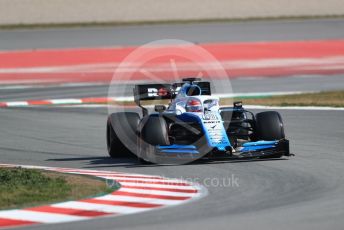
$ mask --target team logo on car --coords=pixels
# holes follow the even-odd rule
[[[167,96],[168,94],[168,90],[165,88],[160,88],[158,91],[158,95],[161,96]]]
[[[164,88],[156,89],[158,88],[149,88],[147,89],[148,95],[148,97],[156,97],[160,96],[163,97],[168,95],[169,93],[168,89]]]

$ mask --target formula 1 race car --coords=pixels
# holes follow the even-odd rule
[[[187,163],[202,158],[215,159],[219,158],[230,159],[259,158],[278,158],[291,155],[289,149],[289,142],[285,137],[281,115],[275,111],[268,111],[255,114],[244,109],[241,102],[236,102],[230,107],[219,107],[219,98],[211,94],[210,82],[202,81],[198,78],[185,78],[182,83],[166,84],[156,84],[136,85],[134,89],[134,97],[136,105],[142,109],[141,115],[135,112],[121,112],[113,113],[108,117],[107,126],[107,146],[109,155],[114,158],[127,157],[134,154],[143,162],[151,162],[161,164],[170,164]],[[168,106],[155,104],[153,112],[149,113],[148,108],[141,103],[150,100],[169,100]]]

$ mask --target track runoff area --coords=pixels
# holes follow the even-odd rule
[[[97,217],[130,214],[183,203],[201,198],[207,193],[200,186],[181,181],[149,175],[126,174],[118,172],[38,167],[42,169],[70,173],[93,175],[105,179],[115,180],[121,184],[121,188],[113,193],[85,200],[64,202],[45,206],[14,210],[5,210],[0,212],[0,227],[53,223],[85,220]],[[344,73],[344,40],[321,40],[315,41],[271,42],[200,44],[200,46],[209,52],[218,60],[228,73],[229,77],[280,77],[294,75],[318,74],[327,75]],[[104,48],[46,50],[0,51],[0,83],[1,87],[17,85],[24,88],[30,85],[40,85],[77,83],[94,84],[98,82],[109,83],[116,80],[113,75],[114,71],[127,56],[138,47],[110,47]],[[174,70],[169,66],[164,66],[164,60],[156,59],[152,64],[155,68],[149,69],[163,79],[169,79]],[[44,106],[52,104],[67,104],[60,101],[46,100],[42,100],[18,102],[0,102],[0,108],[21,106],[30,104]],[[184,60],[174,60],[181,65],[178,69],[179,74],[192,76],[198,70],[196,66]],[[73,99],[75,104],[100,103],[110,100],[106,98],[89,98],[85,99]],[[149,77],[137,74],[130,81],[148,81]],[[168,45],[163,49],[175,49],[174,45]],[[66,103],[73,104],[73,100]],[[1,165],[9,167],[13,165]],[[130,67],[127,71],[131,71]]]
[[[179,205],[199,199],[207,194],[207,190],[201,186],[185,181],[158,176],[124,173],[112,171],[105,171],[62,168],[33,166],[0,164],[0,167],[16,167],[31,168],[64,173],[93,176],[106,180],[109,185],[118,183],[120,188],[110,194],[101,195],[93,198],[88,198],[75,201],[69,201],[41,206],[21,209],[5,210],[0,210],[0,228],[14,227],[43,224],[49,224],[88,220],[94,218],[133,214],[171,206]]]

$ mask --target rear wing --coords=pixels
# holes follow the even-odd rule
[[[183,83],[165,84],[149,84],[135,85],[134,90],[133,88],[134,99],[135,103],[143,110],[143,114],[146,115],[148,110],[141,105],[141,101],[154,100],[162,100],[167,99],[171,100],[174,99],[185,82],[181,82]],[[191,83],[194,85],[198,85],[201,89],[202,95],[211,95],[210,83],[208,82],[204,82],[198,81],[200,82],[195,82]]]
[[[176,95],[173,89],[171,84],[146,84],[144,85],[135,85],[134,92],[134,98],[135,102],[138,102],[142,100],[158,100],[169,99],[173,99]]]
[[[179,91],[179,90],[185,82],[184,83],[164,84],[153,84],[135,85],[134,92],[134,96],[135,102],[138,102],[142,100],[154,100],[173,99],[175,98]],[[209,82],[194,82],[193,84],[199,86],[203,95],[211,95],[211,91],[210,84]]]
[[[171,84],[146,84],[142,85],[135,85],[135,88],[133,89],[134,99],[135,103],[142,109],[143,116],[145,116],[148,114],[148,110],[141,105],[141,101],[154,100],[162,100],[167,99],[171,100],[175,98],[177,93],[174,89],[173,85]]]

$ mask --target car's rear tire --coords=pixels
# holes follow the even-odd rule
[[[256,115],[256,135],[257,139],[262,140],[278,140],[283,139],[285,138],[284,127],[283,122],[281,116],[278,112],[274,111],[268,111],[264,112],[258,113]]]
[[[136,147],[132,144],[136,145],[137,133],[137,129],[140,119],[139,115],[137,113],[129,112],[121,112],[115,113],[109,115],[107,122],[106,136],[108,153],[112,158],[116,158],[131,157],[135,156],[135,151]],[[132,145],[134,147],[128,147]]]

